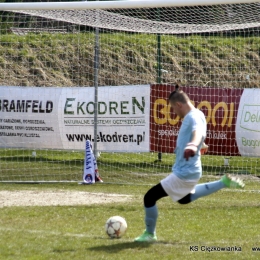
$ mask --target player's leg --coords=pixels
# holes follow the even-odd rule
[[[187,204],[201,197],[206,196],[207,196],[220,190],[224,188],[243,188],[244,184],[242,180],[238,178],[227,176],[229,175],[224,175],[220,180],[212,182],[207,183],[199,184],[195,186],[195,192],[187,195],[178,201],[181,204]]]
[[[162,183],[160,183],[153,187],[145,194],[144,199],[145,219],[146,230],[145,230],[143,234],[135,239],[135,241],[140,242],[147,242],[156,241],[157,239],[155,232],[156,224],[158,216],[158,210],[156,205],[156,201],[164,197],[168,196],[166,192],[164,190],[161,184]]]
[[[190,193],[178,201],[181,204],[187,204],[201,197],[206,196],[207,196],[220,190],[221,189],[226,187],[224,183],[220,180],[219,181],[209,182],[210,183],[197,184],[195,187],[195,191],[194,193]]]
[[[144,199],[145,216],[146,230],[147,231],[152,234],[155,233],[156,219],[157,221],[158,215],[158,210],[156,205],[156,201],[164,197],[168,196],[166,192],[164,190],[161,184],[162,183],[160,183],[153,187],[145,194]]]

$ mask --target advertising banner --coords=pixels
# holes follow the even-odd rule
[[[260,89],[245,89],[242,95],[239,106],[238,110],[236,128],[236,138],[237,144],[239,151],[242,156],[260,156]]]
[[[11,148],[85,150],[86,140],[94,141],[94,88],[90,87],[56,88],[24,87],[0,87],[0,147]],[[99,87],[98,94],[98,114],[97,143],[99,151],[124,152],[160,152],[173,153],[176,144],[176,140],[181,124],[181,119],[175,115],[170,106],[168,100],[169,94],[176,89],[173,85],[154,85]],[[228,156],[240,155],[245,156],[260,156],[260,89],[240,89],[189,87],[181,87],[189,96],[193,104],[204,112],[207,122],[207,135],[206,142],[209,146],[209,154]]]
[[[98,93],[98,130],[97,139],[99,151],[109,151],[142,152],[149,151],[149,137],[150,85],[141,85],[139,86],[126,86],[100,87]],[[59,115],[59,126],[62,143],[64,149],[82,149],[86,140],[94,141],[94,88],[63,88],[61,94],[59,103],[61,108]]]
[[[0,147],[32,148],[62,148],[62,145],[59,126],[58,123],[59,99],[61,92],[61,88],[40,88],[36,87],[32,88],[26,87],[0,87]]]
[[[85,146],[86,140],[94,141],[94,88],[90,87],[56,88],[14,87],[0,87],[0,147],[42,148],[84,150]],[[97,139],[99,151],[106,151],[145,152],[149,152],[149,131],[150,89],[150,85],[141,85],[139,86],[131,86],[99,87],[98,94],[98,132]]]
[[[209,145],[208,153],[210,154],[230,156],[231,155],[240,155],[236,143],[236,136],[235,134],[237,113],[240,100],[243,90],[241,89],[213,88],[191,87],[181,87],[182,90],[187,93],[195,107],[196,107],[204,112],[207,122],[207,137],[205,142]],[[152,85],[151,88],[150,108],[151,106],[150,119],[150,150],[156,152],[161,152],[172,153],[176,145],[176,141],[181,123],[181,119],[172,111],[168,101],[168,97],[171,92],[175,90],[175,86],[167,85]]]

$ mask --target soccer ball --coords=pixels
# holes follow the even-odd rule
[[[126,231],[127,227],[127,223],[126,223],[125,219],[119,216],[112,216],[114,217],[110,217],[106,222],[105,226],[105,230],[107,234],[110,238],[119,238],[123,236]]]

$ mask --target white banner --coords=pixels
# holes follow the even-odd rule
[[[244,89],[243,93],[241,97],[237,116],[236,127],[236,140],[239,151],[242,156],[260,156],[260,89]]]
[[[94,141],[94,88],[90,87],[56,88],[14,87],[0,87],[0,147],[42,148],[84,150],[86,140]],[[149,151],[149,124],[150,102],[150,85],[141,85],[139,86],[131,86],[99,87],[98,100],[98,132],[97,139],[99,151],[106,151],[145,152]]]
[[[26,87],[0,87],[0,147],[7,147],[32,148],[62,148],[61,137],[59,133],[59,125],[57,124],[58,116],[58,102],[61,92],[61,88],[40,88],[36,87],[32,88]]]

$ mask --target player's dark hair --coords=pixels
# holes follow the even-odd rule
[[[179,85],[177,84],[175,87],[175,91],[172,92],[169,96],[169,101],[173,103],[178,102],[185,104],[190,100],[186,93],[179,89]]]

